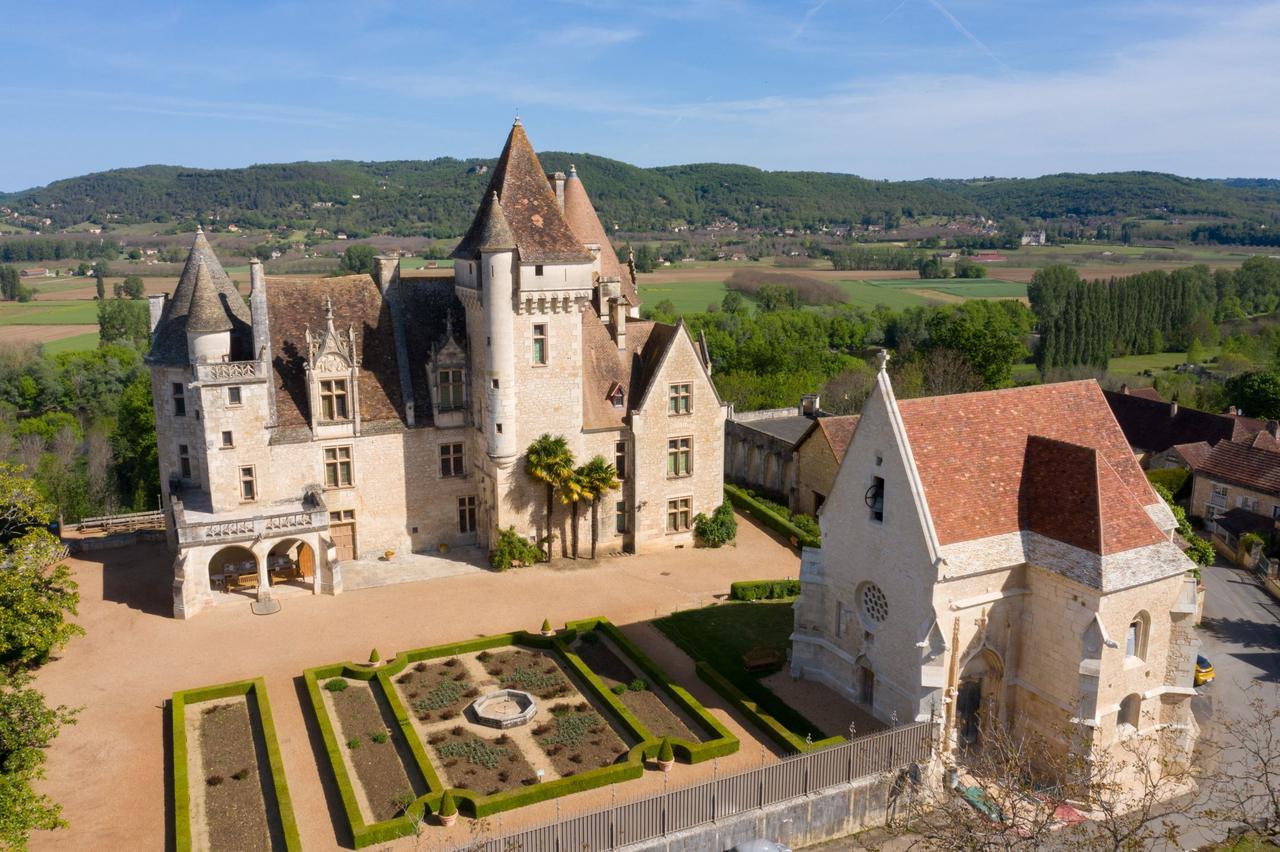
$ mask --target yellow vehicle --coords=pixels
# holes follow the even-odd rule
[[[1213,681],[1216,675],[1213,666],[1207,658],[1201,655],[1197,655],[1193,685],[1198,687]]]

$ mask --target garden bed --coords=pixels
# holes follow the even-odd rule
[[[293,850],[300,847],[263,683],[260,679],[176,693],[170,703],[174,787],[175,847],[179,850]]]
[[[448,721],[458,717],[479,693],[466,669],[455,656],[439,663],[419,662],[394,679],[408,710],[420,721],[427,722],[438,720]]]
[[[537,784],[539,779],[512,735],[504,733],[492,738],[484,738],[461,724],[429,734],[427,740],[445,779],[450,787],[470,789],[488,795]]]
[[[549,709],[550,718],[538,723],[531,732],[541,750],[550,760],[557,774],[564,779],[584,771],[608,766],[627,755],[629,747],[586,700],[573,704],[566,701],[554,704]]]
[[[573,649],[587,665],[653,735],[700,742],[712,737],[698,733],[699,729],[668,703],[638,669],[624,660],[608,641],[596,631],[583,632]]]
[[[373,822],[387,820],[403,813],[408,804],[425,790],[425,784],[414,785],[410,771],[399,747],[400,732],[392,717],[380,706],[375,690],[380,690],[378,683],[334,678],[324,683],[326,698],[338,723],[338,732],[344,759],[354,771],[362,798],[363,808]],[[347,683],[345,688],[335,689],[329,684]]]

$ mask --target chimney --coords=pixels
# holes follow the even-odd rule
[[[1280,423],[1276,420],[1268,420],[1266,424],[1266,430],[1273,438],[1280,437]]]
[[[249,298],[252,323],[253,341],[253,360],[269,358],[270,335],[268,321],[264,268],[260,259],[254,258],[250,260],[250,294]]]
[[[1239,415],[1236,405],[1232,405],[1227,409],[1227,414],[1234,417]]]
[[[1170,416],[1173,417],[1177,416],[1179,405],[1178,407],[1178,402],[1175,400],[1170,403]]]
[[[1131,392],[1127,383],[1122,383],[1120,390],[1121,394],[1127,395]]]
[[[551,176],[551,181],[553,185],[555,194],[560,211],[564,212],[565,199],[564,194],[566,179],[566,174],[558,171]]]
[[[400,274],[400,257],[380,255],[375,257],[374,261],[373,278],[380,291],[384,295],[390,286],[398,282]]]
[[[623,298],[612,298],[609,302],[609,309],[611,316],[611,321],[610,325],[615,343],[620,351],[626,351],[626,338],[627,304]]]
[[[150,330],[153,336],[162,316],[168,297],[167,293],[161,293],[148,296]]]

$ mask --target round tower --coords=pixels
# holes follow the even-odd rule
[[[480,258],[479,280],[482,293],[482,306],[488,353],[485,390],[487,415],[484,427],[487,444],[487,454],[494,459],[514,459],[518,452],[517,446],[514,347],[514,288],[515,240],[500,206],[498,195],[495,191],[488,200],[484,226],[478,246]]]
[[[225,362],[230,357],[232,324],[224,308],[205,262],[201,258],[196,274],[186,326],[188,352],[191,363]]]

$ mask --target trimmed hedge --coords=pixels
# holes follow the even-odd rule
[[[787,578],[778,580],[739,581],[731,584],[730,599],[741,601],[770,600],[791,598],[800,594],[800,583],[798,579]]]
[[[1151,484],[1159,485],[1167,489],[1173,499],[1180,497],[1191,476],[1191,471],[1183,468],[1163,468],[1146,471],[1146,477]]]
[[[794,539],[802,547],[821,547],[820,538],[798,527],[760,502],[737,486],[725,484],[724,489],[727,497],[733,505],[789,540]]]
[[[707,742],[672,741],[677,755],[691,763],[736,752],[740,742],[685,691],[673,684],[607,620],[598,618],[572,623],[561,633],[551,637],[520,631],[403,652],[379,668],[349,663],[329,665],[305,670],[304,678],[351,829],[356,849],[412,834],[417,815],[438,810],[446,787],[430,758],[392,679],[412,663],[512,645],[552,650],[586,693],[593,695],[635,742],[624,761],[549,782],[488,795],[464,788],[448,788],[460,810],[476,819],[556,797],[642,777],[645,759],[656,755],[661,743],[606,687],[596,674],[568,647],[583,630],[598,629],[607,634],[651,679],[715,737]],[[406,815],[366,825],[342,756],[342,748],[321,696],[321,682],[336,676],[377,683],[387,701],[428,791],[411,805]]]
[[[799,737],[770,713],[704,661],[698,659],[695,664],[697,675],[780,746],[794,752],[803,752],[827,747],[844,741],[844,737],[836,736],[810,742]]]
[[[269,765],[265,768],[270,775],[275,795],[277,815],[284,835],[285,848],[291,852],[302,849],[268,698],[264,678],[246,680],[177,692],[172,697],[169,705],[172,742],[171,748],[174,800],[175,844],[177,852],[188,852],[193,846],[190,819],[190,782],[188,770],[188,748],[185,723],[186,707],[203,702],[240,695],[256,705]]]

